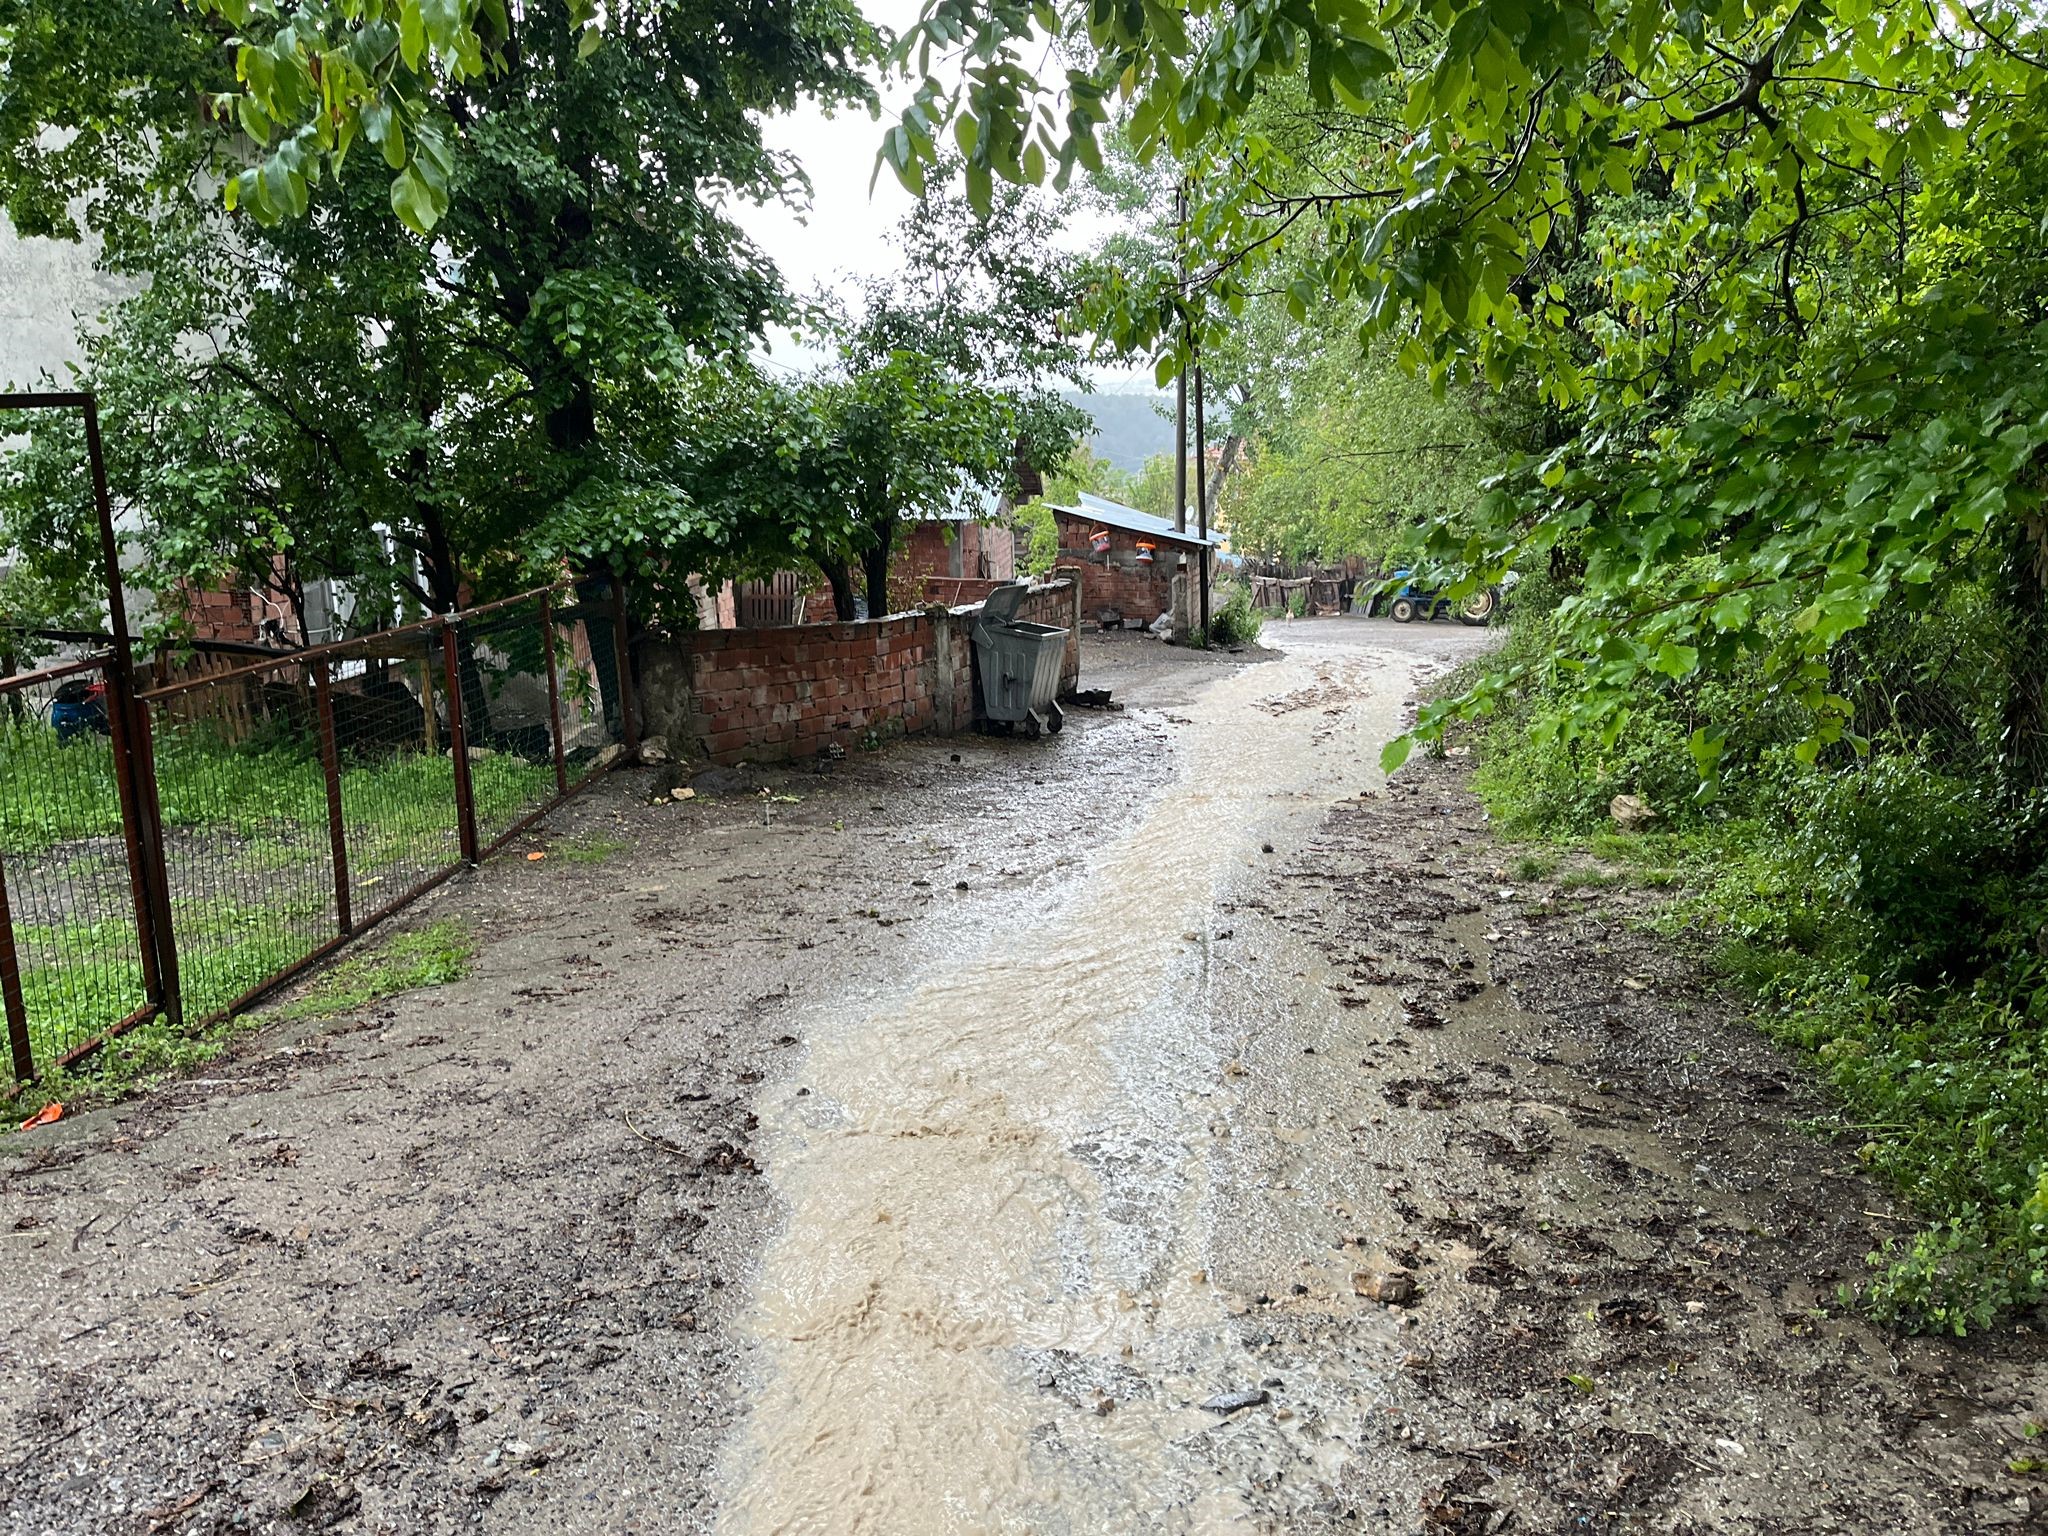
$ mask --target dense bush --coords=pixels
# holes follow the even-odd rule
[[[1994,678],[1983,675],[1982,647],[1956,642],[1980,606],[1967,591],[1956,596],[1957,624],[1901,621],[1875,630],[1839,660],[1837,677],[1875,727],[1863,754],[1844,743],[1810,767],[1795,760],[1796,720],[1734,707],[1723,683],[1669,688],[1625,715],[1602,740],[1565,744],[1543,727],[1552,699],[1541,672],[1478,730],[1479,788],[1506,828],[1519,835],[1581,838],[1604,831],[1612,795],[1634,793],[1650,802],[1689,887],[1671,927],[1711,933],[1718,967],[1755,1001],[1759,1025],[1804,1055],[1837,1099],[1833,1128],[1927,1223],[1871,1255],[1872,1273],[1853,1295],[1873,1316],[1909,1329],[1962,1332],[2048,1297],[2048,949],[2048,870],[2042,862],[2048,795],[1999,763]],[[1506,644],[1508,662],[1547,655],[1553,590],[1525,582]],[[1702,797],[1688,739],[1706,721],[1730,727],[1716,792]]]
[[[1249,645],[1257,642],[1263,626],[1263,617],[1253,604],[1249,586],[1239,583],[1232,586],[1223,605],[1212,613],[1207,635],[1207,643],[1225,646]]]

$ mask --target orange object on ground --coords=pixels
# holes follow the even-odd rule
[[[46,1104],[33,1115],[20,1124],[23,1131],[54,1123],[62,1117],[65,1107],[61,1102],[53,1101]]]

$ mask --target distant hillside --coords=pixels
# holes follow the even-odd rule
[[[1090,441],[1094,453],[1123,471],[1136,473],[1151,456],[1171,456],[1173,445],[1172,399],[1169,395],[1102,393],[1083,395],[1069,393],[1068,398],[1092,416],[1095,426]]]

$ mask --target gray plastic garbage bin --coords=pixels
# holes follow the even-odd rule
[[[1023,582],[997,587],[986,600],[972,630],[980,705],[979,723],[1007,731],[1021,725],[1029,735],[1060,731],[1065,720],[1057,699],[1068,630],[1016,619],[1015,614],[1029,587]]]

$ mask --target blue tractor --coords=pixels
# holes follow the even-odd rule
[[[1397,622],[1408,623],[1420,618],[1426,621],[1455,617],[1466,625],[1483,626],[1489,623],[1501,609],[1504,594],[1515,583],[1512,573],[1498,585],[1480,587],[1455,606],[1437,590],[1417,584],[1411,569],[1394,572],[1392,579],[1402,583],[1383,610]]]

